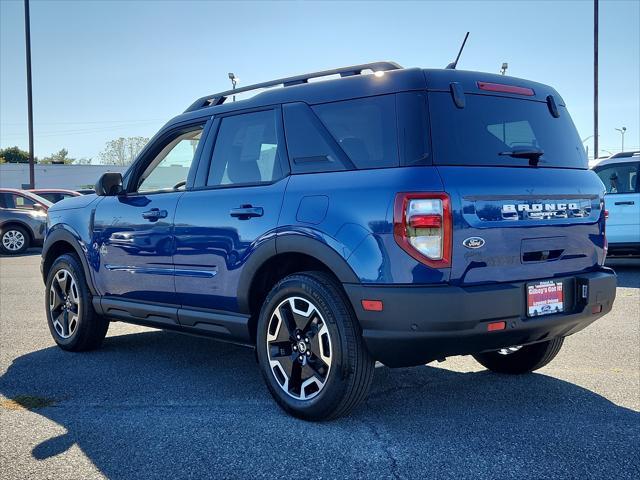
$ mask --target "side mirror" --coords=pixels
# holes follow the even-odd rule
[[[100,177],[98,181],[95,185],[95,191],[98,196],[113,196],[117,195],[122,192],[123,187],[122,185],[123,181],[121,173],[113,172],[106,172]]]
[[[46,213],[47,211],[47,207],[44,205],[39,203],[35,203],[33,206],[33,209],[37,211],[44,212]]]

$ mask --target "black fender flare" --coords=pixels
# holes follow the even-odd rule
[[[42,269],[43,281],[46,282],[44,264],[48,259],[49,252],[52,246],[60,242],[68,243],[73,248],[79,259],[82,265],[89,290],[93,295],[97,295],[91,274],[87,257],[87,248],[91,248],[82,242],[80,236],[70,230],[63,227],[60,227],[49,232],[46,237],[42,250]]]
[[[326,243],[313,237],[296,233],[290,233],[278,235],[264,242],[252,252],[245,264],[238,284],[237,301],[240,312],[249,313],[249,298],[252,284],[256,274],[262,266],[274,256],[289,253],[298,253],[308,255],[315,258],[327,266],[335,275],[341,283],[354,283],[359,284],[360,280],[344,258],[334,249]]]

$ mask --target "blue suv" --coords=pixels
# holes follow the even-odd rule
[[[346,414],[366,397],[377,361],[391,367],[414,366],[456,355],[471,355],[491,371],[515,374],[536,370],[555,358],[565,337],[582,329],[611,310],[616,288],[615,273],[602,266],[606,255],[604,185],[588,167],[582,144],[560,95],[548,86],[510,77],[451,69],[403,68],[392,62],[378,62],[281,79],[203,97],[163,127],[145,148],[124,176],[108,172],[96,183],[96,194],[64,200],[50,208],[42,262],[49,330],[59,346],[70,351],[99,347],[112,320],[205,335],[253,347],[269,390],[281,408],[298,417],[319,420]],[[268,89],[246,100],[230,101],[234,95],[257,89]],[[309,80],[328,76],[338,77],[319,82]]]

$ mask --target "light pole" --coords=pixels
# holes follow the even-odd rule
[[[34,155],[33,124],[32,85],[31,58],[30,18],[29,0],[24,0],[25,29],[26,63],[27,89],[28,140],[29,144],[29,183],[31,189],[35,188]]]
[[[594,158],[597,158],[599,153],[598,116],[598,101],[599,97],[598,84],[598,62],[599,58],[598,45],[599,30],[598,26],[599,20],[599,5],[598,0],[594,0],[594,38],[593,61],[594,66],[593,70],[594,78],[594,96],[593,94],[594,107]]]
[[[624,127],[619,128],[615,128],[615,130],[620,132],[621,134],[621,151],[624,152],[624,136],[626,132],[626,127],[622,126]]]
[[[239,80],[232,71],[229,74],[228,72],[228,76],[231,81],[232,85],[232,89],[235,90],[236,88],[237,83]],[[233,103],[236,100],[235,95],[233,95]]]
[[[500,71],[501,75],[505,75],[508,68],[508,64],[507,62],[503,62]]]

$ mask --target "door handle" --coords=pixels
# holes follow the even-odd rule
[[[234,208],[230,210],[230,216],[244,220],[254,217],[259,217],[263,216],[264,212],[263,207],[254,207],[251,205],[243,205],[238,208]]]
[[[636,203],[633,201],[619,201],[621,202],[616,202],[613,204],[618,205],[633,205]]]
[[[143,218],[148,220],[151,221],[156,221],[162,218],[166,218],[168,214],[166,210],[161,210],[157,208],[151,208],[153,209],[147,211],[142,214]]]

